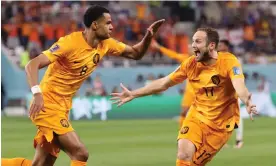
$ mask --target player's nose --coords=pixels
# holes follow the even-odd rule
[[[111,25],[110,24],[109,30],[112,31],[113,30],[113,26]]]
[[[195,49],[196,49],[196,46],[194,42],[192,44],[192,48]]]

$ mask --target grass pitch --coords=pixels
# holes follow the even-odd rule
[[[176,150],[177,122],[169,119],[155,120],[150,120],[116,120],[103,122],[99,121],[73,121],[72,124],[91,154],[87,165],[96,166],[175,166]],[[235,131],[229,143],[232,147],[222,149],[208,165],[213,166],[267,166],[275,166],[276,148],[276,119],[260,117],[256,118],[254,122],[246,119],[244,122],[244,146],[241,150],[232,148],[234,141]],[[2,117],[2,136],[1,147],[2,157],[10,158],[15,157],[23,157],[31,159],[34,155],[33,142],[33,138],[37,130],[28,118],[12,118]],[[70,166],[70,159],[62,151],[55,165],[58,166]]]

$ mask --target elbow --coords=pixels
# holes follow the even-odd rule
[[[143,58],[141,57],[137,57],[133,60],[141,60]]]
[[[29,61],[25,66],[25,72],[26,74],[29,73],[31,64],[30,65],[31,61]]]
[[[135,60],[141,60],[145,53],[133,47],[132,47],[134,51],[132,53],[134,61]]]
[[[136,54],[133,59],[136,60],[141,60],[143,56],[139,54]]]
[[[28,76],[29,74],[30,73],[36,68],[38,69],[38,66],[40,65],[36,64],[32,59],[31,61],[29,61],[25,67],[25,72]]]

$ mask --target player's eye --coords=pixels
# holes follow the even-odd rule
[[[200,43],[200,41],[198,40],[193,40],[193,43]]]

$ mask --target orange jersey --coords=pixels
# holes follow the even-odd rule
[[[233,54],[226,52],[219,52],[217,62],[213,65],[207,66],[201,63],[196,62],[194,55],[182,63],[180,67],[177,70],[170,74],[170,79],[178,84],[187,78],[193,88],[195,95],[195,100],[191,107],[192,110],[196,110],[195,116],[203,122],[215,129],[221,130],[226,130],[230,131],[234,129],[235,125],[238,124],[239,118],[239,112],[238,97],[232,84],[231,80],[235,78],[244,78],[242,71],[241,66],[237,58]]]
[[[195,97],[195,95],[192,87],[188,80],[187,80],[184,93],[183,92],[183,97],[181,102],[181,106],[186,107],[190,107],[194,101]]]
[[[184,107],[190,107],[193,102],[195,97],[194,94],[193,90],[188,80],[187,79],[185,90],[183,96],[183,98],[181,104]],[[176,60],[181,63],[190,57],[188,54],[180,54],[176,52],[161,46],[160,48],[160,52],[166,55],[171,58]]]
[[[49,65],[47,70],[40,84],[44,97],[48,99],[45,103],[46,108],[67,110],[71,109],[72,102],[72,98],[83,82],[96,68],[99,62],[106,54],[119,55],[123,52],[126,46],[122,43],[118,42],[112,38],[105,40],[98,44],[97,48],[93,48],[87,44],[81,32],[74,32],[69,35],[62,37],[49,49],[43,52],[49,59],[52,63]]]

